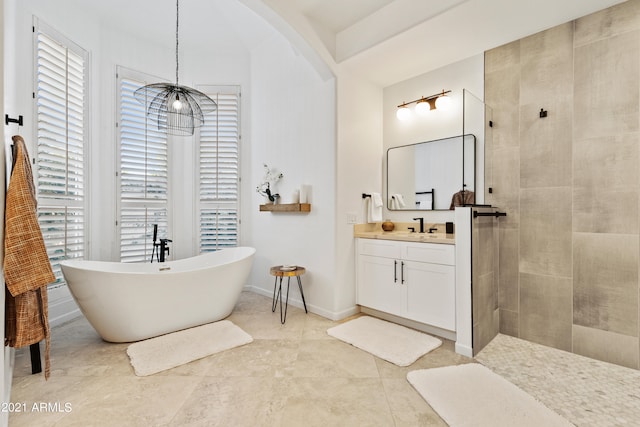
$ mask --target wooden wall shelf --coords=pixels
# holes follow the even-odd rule
[[[282,212],[310,212],[311,208],[311,204],[307,203],[294,203],[290,204],[261,204],[259,211]]]

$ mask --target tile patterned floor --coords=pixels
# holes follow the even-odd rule
[[[476,359],[486,366],[529,393],[547,406],[578,426],[592,427],[623,426],[640,426],[640,371],[611,364],[504,335],[499,335],[477,355]]]
[[[11,413],[9,426],[233,426],[446,426],[442,420],[407,382],[406,375],[409,370],[474,362],[453,352],[453,343],[448,341],[407,368],[398,367],[327,335],[326,330],[337,323],[290,306],[286,324],[280,325],[279,312],[271,313],[271,299],[251,293],[244,293],[229,319],[254,337],[253,343],[221,353],[149,377],[136,377],[126,354],[127,344],[104,343],[82,317],[52,330],[52,375],[46,383],[41,375],[30,375],[29,352],[20,350],[16,356],[11,402],[25,402],[29,410],[34,403],[59,403],[60,411]],[[71,412],[63,412],[67,403],[71,405]]]
[[[453,352],[453,342],[445,341],[443,346],[424,356],[409,367],[401,368],[328,336],[325,330],[338,324],[291,306],[285,326],[280,324],[279,312],[271,313],[271,298],[245,292],[229,319],[253,336],[254,343],[221,353],[149,377],[136,377],[126,354],[127,344],[110,344],[102,341],[83,317],[52,330],[52,376],[46,383],[41,375],[30,375],[29,351],[19,350],[16,355],[11,401],[26,404],[27,412],[9,414],[10,426],[285,426],[446,426],[442,420],[407,382],[406,374],[411,370],[475,362]],[[478,356],[477,360],[520,387],[578,426],[640,426],[640,372],[608,364],[499,334]],[[50,405],[46,410],[37,413],[32,410],[34,403]]]

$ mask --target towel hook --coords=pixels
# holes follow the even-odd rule
[[[19,115],[17,119],[13,118],[10,118],[8,114],[5,114],[5,124],[8,125],[11,123],[17,123],[19,127],[20,126],[23,126],[23,116],[21,115]]]

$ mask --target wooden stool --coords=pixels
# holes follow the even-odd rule
[[[304,267],[297,266],[293,269],[282,269],[284,266],[274,266],[270,270],[271,275],[275,276],[273,300],[272,301],[272,312],[275,312],[277,305],[278,299],[280,300],[280,312],[281,324],[285,324],[288,306],[288,300],[290,281],[291,277],[296,277],[298,282],[300,293],[302,297],[305,313],[308,313],[305,300],[300,277],[306,272]],[[282,281],[283,277],[288,277],[287,287],[287,291],[284,314],[282,308]],[[278,287],[278,278],[280,278],[280,283]],[[276,288],[278,298],[276,300]]]

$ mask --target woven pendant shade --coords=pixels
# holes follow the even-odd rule
[[[176,135],[193,135],[194,129],[204,124],[204,114],[217,110],[217,104],[205,94],[192,88],[166,83],[155,83],[137,89],[134,94],[137,100],[147,106],[147,116],[157,125],[158,129]],[[176,108],[177,104],[181,108]]]
[[[204,114],[215,111],[217,107],[215,101],[205,94],[195,89],[178,85],[179,71],[179,36],[179,0],[176,0],[176,83],[156,83],[147,85],[137,89],[134,93],[135,98],[146,106],[147,116],[156,123],[159,130],[172,134],[186,136],[194,134],[194,128],[204,125]]]

